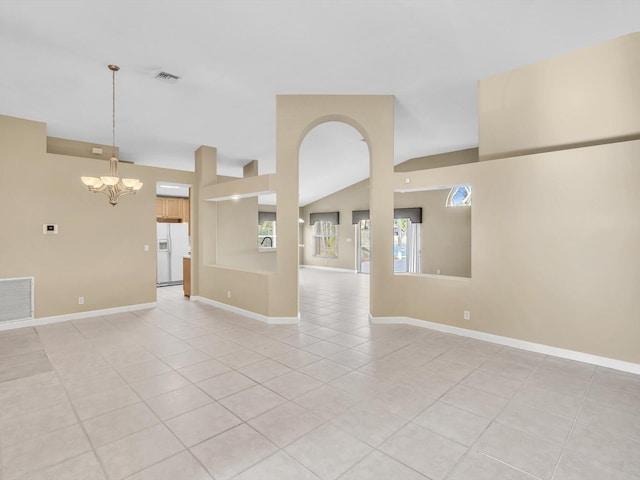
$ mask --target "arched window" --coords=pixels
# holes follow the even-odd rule
[[[446,203],[446,207],[471,206],[472,200],[472,194],[471,185],[465,186],[458,186],[451,188]]]

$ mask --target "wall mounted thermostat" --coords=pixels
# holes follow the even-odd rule
[[[58,225],[56,224],[43,224],[43,234],[58,234]]]

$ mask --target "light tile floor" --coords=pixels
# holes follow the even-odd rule
[[[217,308],[184,299],[180,286],[158,290],[158,308],[0,333],[0,480],[29,479],[241,480],[298,479],[565,480],[640,480],[640,377],[624,373],[409,326],[368,324],[368,276],[303,269],[301,273],[301,323],[297,326],[269,326]]]

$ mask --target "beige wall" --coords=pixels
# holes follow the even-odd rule
[[[450,184],[470,184],[473,188],[472,244],[472,279],[452,279],[437,277],[395,276],[387,287],[402,298],[397,305],[381,305],[375,315],[411,317],[640,364],[640,323],[636,321],[640,300],[638,295],[640,254],[639,190],[636,183],[640,175],[640,140],[624,140],[640,136],[640,107],[636,83],[640,43],[636,34],[492,78],[480,82],[480,159],[501,158],[490,161],[395,175],[395,189],[405,189],[407,177],[412,188],[428,188]],[[471,311],[471,321],[463,321],[463,310]],[[581,148],[568,148],[572,145],[585,145]]]
[[[640,74],[640,32],[619,38],[479,81],[479,117],[480,159],[485,160],[607,142],[640,138],[640,90],[637,85]]]
[[[479,153],[478,148],[470,148],[462,150],[414,158],[403,162],[394,167],[394,172],[405,172],[444,167],[469,163],[479,162]]]
[[[274,272],[276,267],[276,252],[259,252],[257,242],[258,200],[256,196],[242,199],[216,202],[218,211],[217,246],[217,265],[228,266],[251,271]],[[273,211],[272,207],[266,207],[264,211]]]
[[[212,265],[200,265],[200,289],[197,293],[199,296],[261,315],[269,317],[269,294],[274,273],[267,273],[212,264]]]
[[[81,157],[88,159],[90,158],[94,159],[109,160],[114,152],[121,162],[124,160],[119,157],[119,149],[116,145],[115,149],[108,145],[78,141],[53,137],[47,137],[47,145],[46,149],[47,153],[59,154],[61,155]],[[95,154],[91,151],[94,147],[101,148],[102,154]]]
[[[636,180],[640,177],[640,140],[519,157],[421,172],[410,173],[412,184],[428,187],[450,183],[468,183],[473,185],[472,248],[472,279],[449,279],[434,277],[396,276],[388,287],[402,298],[401,307],[387,309],[382,315],[412,317],[632,362],[640,363],[638,344],[640,328],[636,313],[639,309],[640,223],[638,219],[640,195]],[[396,174],[396,188],[403,188],[405,174]],[[471,321],[463,321],[463,310],[471,310]]]
[[[225,197],[237,194],[248,194],[256,191],[271,190],[275,175],[250,176],[245,179],[217,176],[217,149],[209,146],[201,146],[195,153],[195,164],[197,180],[193,193],[192,212],[196,220],[192,234],[193,253],[192,258],[192,297],[201,297],[261,315],[272,317],[270,306],[270,292],[274,282],[277,253],[258,253],[257,248],[257,197],[225,201],[212,201],[219,195]]]
[[[108,163],[80,157],[46,153],[46,127],[44,123],[0,116],[0,194],[3,222],[0,255],[0,278],[35,277],[35,314],[38,318],[154,302],[156,298],[156,256],[155,185],[158,180],[191,184],[194,180],[194,173],[124,164],[120,165],[120,175],[141,179],[145,185],[135,196],[124,196],[116,207],[109,206],[106,196],[89,192],[79,179],[82,175],[97,176],[107,174]],[[45,222],[59,224],[59,235],[42,235],[42,226]],[[77,303],[79,295],[85,298],[84,306]],[[149,252],[144,252],[144,245],[149,245]]]

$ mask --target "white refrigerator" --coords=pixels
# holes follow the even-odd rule
[[[183,256],[188,255],[190,251],[188,231],[188,223],[163,223],[159,222],[157,225],[157,286],[174,285],[178,285],[183,283]]]

